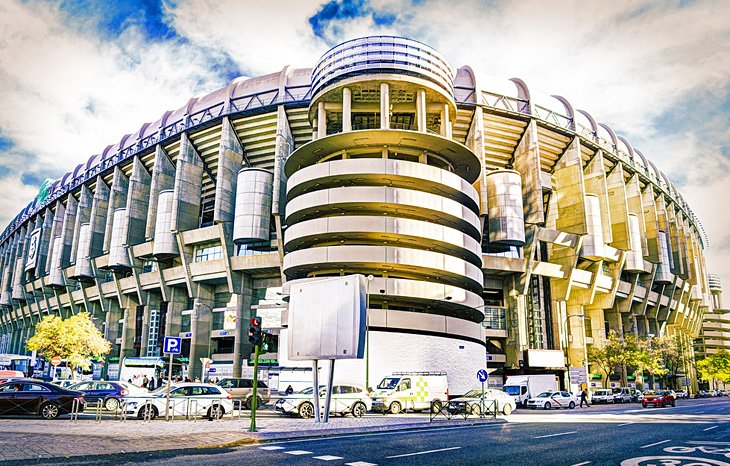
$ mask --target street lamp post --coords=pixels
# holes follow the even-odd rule
[[[368,392],[369,390],[369,344],[370,340],[369,333],[369,298],[370,294],[369,291],[370,283],[375,277],[371,274],[367,276],[366,295],[366,337],[365,360],[365,387]]]
[[[566,340],[565,349],[567,361],[566,382],[566,387],[570,390],[570,371],[571,363],[569,350],[570,352],[569,343],[570,345],[569,337],[570,339],[569,331],[568,322],[570,318],[577,317],[584,319],[586,314],[575,314],[568,316],[564,319],[563,324],[565,331]],[[588,373],[587,362],[587,356],[584,363],[586,367],[586,384],[587,382]],[[585,326],[583,326],[584,335],[583,342],[585,347]]]

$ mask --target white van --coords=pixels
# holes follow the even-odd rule
[[[441,410],[441,403],[448,401],[448,389],[447,374],[443,372],[397,372],[384,378],[371,395],[373,399],[372,410],[377,411],[388,411],[394,415],[409,409],[418,412],[431,409],[431,401],[435,402],[433,410]]]

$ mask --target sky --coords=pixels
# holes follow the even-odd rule
[[[287,65],[311,67],[325,50],[349,38],[388,33],[423,41],[441,52],[454,67],[469,65],[485,83],[516,77],[525,81],[532,92],[561,95],[628,140],[670,178],[701,221],[710,241],[705,250],[709,273],[718,273],[730,289],[730,46],[730,5],[725,1],[560,0],[478,1],[402,0],[262,1],[240,0],[77,0],[4,0],[0,2],[0,193],[0,230],[34,197],[45,178],[57,178],[147,122],[157,120],[165,111],[182,107],[190,97],[213,92],[239,76],[254,76],[278,71]]]

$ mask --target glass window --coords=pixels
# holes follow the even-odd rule
[[[222,247],[219,243],[218,245],[204,245],[200,246],[196,249],[194,258],[194,262],[204,262],[212,260],[221,259],[223,256]]]
[[[99,390],[114,390],[114,386],[112,384],[108,383],[99,383],[96,385],[96,389]]]
[[[151,272],[159,270],[158,269],[158,265],[156,261],[145,261],[142,266],[141,274],[142,273],[147,273]]]
[[[186,396],[186,387],[181,387],[171,391],[170,396],[173,397],[181,397]]]
[[[403,379],[400,385],[400,390],[406,390],[411,388],[411,383],[410,379]]]
[[[224,379],[220,384],[221,387],[224,388],[236,388],[236,381],[232,379]]]
[[[23,388],[23,391],[37,392],[48,392],[49,390],[41,385],[35,384],[25,384]]]
[[[91,390],[92,388],[92,384],[87,382],[88,383],[83,383],[79,384],[72,389],[76,390]]]

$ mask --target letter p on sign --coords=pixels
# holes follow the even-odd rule
[[[165,354],[181,354],[181,342],[182,338],[176,337],[165,336],[164,340],[163,349]]]

